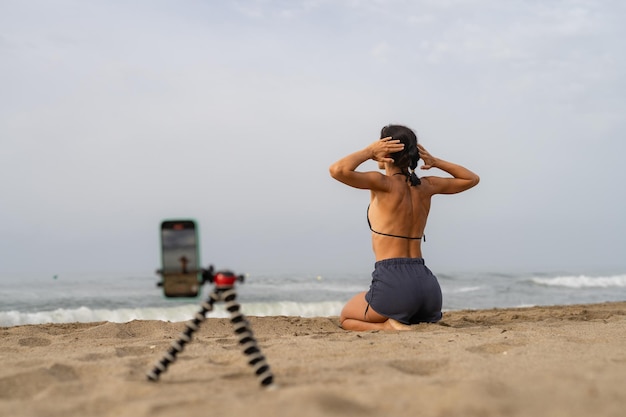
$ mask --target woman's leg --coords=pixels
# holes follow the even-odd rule
[[[356,295],[350,300],[346,304],[341,312],[340,321],[342,328],[346,330],[362,331],[369,330],[409,330],[410,326],[400,323],[395,320],[386,317],[379,314],[370,307],[365,299],[366,291]]]

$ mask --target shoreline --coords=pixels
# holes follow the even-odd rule
[[[137,311],[142,308],[90,309],[84,306],[73,308],[48,310],[33,312],[12,310],[8,311],[0,311],[0,329],[19,326],[32,325],[80,323],[84,324],[110,322],[115,323],[128,323],[134,321],[159,321],[177,323],[183,323],[193,318],[200,308],[202,299],[191,303],[178,305],[171,307],[144,307],[148,311],[145,315]],[[287,308],[288,312],[283,312],[281,306],[260,313],[257,303],[244,303],[241,310],[246,316],[269,317],[280,317],[284,316],[308,318],[318,318],[335,317],[346,302],[330,302],[319,302],[326,305],[319,310],[328,310],[327,305],[332,305],[333,314],[327,314],[322,312],[314,313],[315,309],[310,307],[311,303],[285,302],[294,305],[303,305],[302,314],[290,312],[299,309],[291,307]],[[607,301],[595,303],[570,303],[554,305],[536,305],[502,306],[483,308],[468,308],[442,309],[444,318],[449,314],[465,312],[505,310],[512,310],[563,308],[585,305],[596,305],[618,303],[623,301]],[[223,303],[215,304],[214,310],[207,314],[207,319],[228,319],[229,315]],[[51,315],[53,319],[44,319]],[[164,309],[168,313],[160,313]]]
[[[143,321],[46,324],[0,327],[0,414],[15,416],[61,416],[74,415],[107,416],[229,415],[284,416],[416,416],[467,415],[494,416],[586,416],[590,415],[621,416],[626,405],[626,301],[594,304],[448,311],[439,323],[414,325],[410,331],[388,331],[348,332],[338,327],[338,317],[251,316],[247,317],[279,388],[271,391],[261,388],[238,345],[229,318],[208,318],[158,383],[148,382],[145,375],[184,329],[184,322]]]

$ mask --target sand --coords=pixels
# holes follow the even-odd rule
[[[186,324],[148,321],[30,325],[0,328],[0,416],[9,416],[275,416],[586,416],[624,416],[626,412],[626,302],[603,304],[448,312],[441,323],[415,326],[408,332],[389,331],[349,332],[338,327],[338,318],[248,317],[263,353],[270,364],[278,389],[262,389],[240,349],[228,319],[207,318],[183,352],[156,383],[147,381],[145,375],[179,335]]]

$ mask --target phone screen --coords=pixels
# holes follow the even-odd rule
[[[198,246],[195,222],[190,220],[183,220],[179,221],[164,221],[161,226],[161,233],[163,273],[173,273],[180,274],[197,273],[198,269]]]
[[[201,274],[199,266],[198,236],[195,222],[191,220],[169,220],[161,222],[161,245],[162,265],[161,272],[163,279],[164,294],[168,297],[192,297],[197,295],[199,291],[199,281]]]

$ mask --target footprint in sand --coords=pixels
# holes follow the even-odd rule
[[[29,337],[27,338],[18,339],[20,340],[18,342],[20,346],[33,347],[49,346],[51,344],[51,340],[43,338],[37,337]]]
[[[505,354],[516,346],[511,344],[497,343],[490,343],[471,347],[467,348],[467,351],[474,353],[489,354]]]
[[[75,371],[73,367],[61,364],[55,364],[49,368],[40,368],[35,370],[6,377],[0,379],[0,398],[13,399],[18,398],[23,399],[32,397],[51,385],[61,382],[69,382],[80,379],[78,375]]]
[[[366,406],[340,395],[319,390],[312,390],[314,391],[292,393],[289,398],[289,403],[284,403],[281,408],[285,413],[285,415],[297,415],[301,413],[303,407],[311,414],[320,415],[355,416],[363,417],[373,415],[372,410]]]
[[[117,357],[138,356],[151,353],[155,350],[148,346],[130,346],[126,347],[123,347],[115,349]]]
[[[431,375],[437,372],[447,365],[447,360],[395,360],[387,363],[387,365],[406,374],[413,375],[426,376]]]

